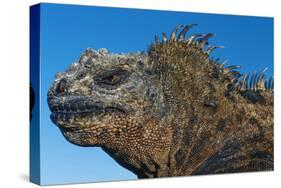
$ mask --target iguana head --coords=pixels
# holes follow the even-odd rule
[[[52,121],[61,129],[65,137],[71,142],[80,145],[99,145],[101,144],[121,141],[125,134],[135,134],[134,130],[141,126],[143,115],[151,113],[154,107],[150,100],[156,97],[157,90],[156,81],[153,74],[149,71],[147,63],[147,54],[143,53],[115,54],[110,53],[105,49],[101,49],[97,50],[87,49],[81,56],[80,60],[72,64],[69,69],[62,73],[58,73],[48,92],[48,103],[52,112],[51,117]]]

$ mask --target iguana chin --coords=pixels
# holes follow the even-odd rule
[[[74,144],[82,146],[99,146],[117,161],[121,165],[134,173],[140,178],[145,178],[238,172],[273,170],[273,79],[265,79],[264,71],[252,75],[241,74],[236,70],[239,66],[227,66],[218,60],[214,60],[210,58],[211,51],[218,47],[208,45],[208,40],[213,34],[184,36],[193,25],[179,25],[172,33],[169,39],[164,32],[161,43],[157,37],[155,42],[151,44],[147,52],[120,54],[109,53],[106,49],[93,50],[88,48],[81,56],[78,62],[73,63],[67,71],[58,74],[48,92],[48,103],[52,112],[51,119],[60,129],[67,140]]]

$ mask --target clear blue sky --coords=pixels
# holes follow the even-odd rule
[[[119,180],[136,179],[135,175],[119,165],[99,148],[95,147],[81,147],[71,144],[65,140],[58,128],[52,123],[49,117],[50,113],[47,103],[46,95],[56,72],[63,71],[73,62],[77,60],[82,52],[88,47],[97,48],[105,47],[114,53],[141,51],[146,50],[148,46],[154,39],[154,34],[161,34],[164,30],[169,35],[172,29],[179,24],[186,24],[195,23],[200,24],[189,33],[204,33],[211,32],[216,33],[216,37],[210,40],[211,43],[225,46],[225,49],[215,51],[212,55],[228,60],[230,65],[234,64],[242,66],[242,72],[252,72],[255,70],[261,71],[264,67],[268,67],[267,76],[273,75],[273,19],[271,18],[236,16],[229,16],[210,14],[143,10],[131,9],[109,8],[82,6],[59,5],[51,4],[42,4],[41,11],[41,123],[41,176],[42,184],[55,184]]]

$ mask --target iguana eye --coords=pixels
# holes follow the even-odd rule
[[[94,78],[95,83],[99,85],[107,85],[111,86],[116,85],[121,83],[127,78],[128,74],[126,71],[119,69],[115,70],[113,70],[105,72],[95,77]]]

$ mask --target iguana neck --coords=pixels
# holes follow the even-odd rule
[[[169,158],[169,153],[172,146],[172,141],[173,131],[170,123],[171,116],[169,116],[164,120],[157,119],[156,116],[147,118],[142,121],[142,125],[139,125],[139,129],[133,132],[129,135],[124,136],[125,140],[118,142],[113,143],[108,145],[108,144],[102,146],[103,150],[111,156],[117,162],[122,166],[136,174],[140,178],[146,178],[167,176],[167,165]]]

